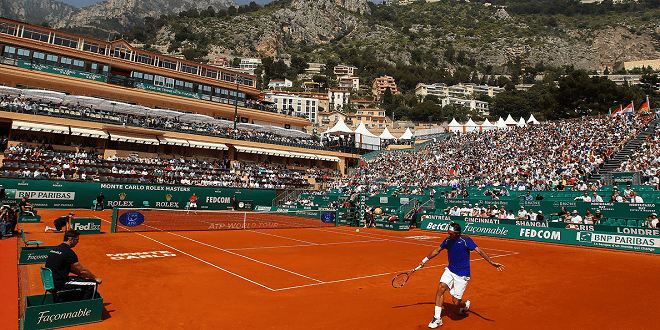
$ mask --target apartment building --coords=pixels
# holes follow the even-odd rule
[[[393,77],[389,76],[384,76],[376,78],[372,81],[372,93],[378,97],[379,99],[388,88],[392,94],[400,94],[400,92],[398,91],[396,83]]]

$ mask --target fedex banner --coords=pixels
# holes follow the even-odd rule
[[[604,248],[656,253],[660,253],[660,237],[649,235],[644,231],[624,233],[601,232],[590,230],[573,229],[550,227],[527,226],[525,222],[514,223],[510,222],[504,223],[475,222],[463,220],[454,220],[446,216],[423,215],[420,229],[435,231],[446,231],[451,222],[459,223],[463,229],[463,233],[469,235],[477,235],[535,241]]]

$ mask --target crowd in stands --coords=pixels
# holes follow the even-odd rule
[[[311,185],[307,179],[310,175],[328,177],[336,175],[336,173],[315,168],[311,169],[291,169],[281,165],[249,163],[235,161],[232,165],[228,158],[222,159],[200,160],[195,158],[185,157],[164,158],[160,157],[141,157],[136,153],[123,158],[112,155],[105,158],[94,149],[80,148],[76,151],[55,151],[51,146],[31,147],[25,144],[18,144],[5,149],[2,175],[6,177],[16,177],[65,180],[83,180],[105,182],[143,183],[245,188],[281,189],[292,188],[307,188]]]
[[[108,122],[123,125],[162,130],[186,132],[185,133],[215,136],[224,138],[293,146],[305,148],[322,149],[323,145],[312,136],[305,137],[287,136],[261,129],[256,124],[253,130],[239,129],[234,129],[232,125],[221,125],[216,123],[188,121],[175,117],[166,117],[151,115],[124,114],[96,109],[92,106],[82,106],[78,104],[55,104],[51,102],[43,102],[19,96],[15,97],[7,95],[0,98],[0,109],[7,111],[53,116],[67,116],[73,119],[78,119]]]
[[[589,185],[585,182],[587,177],[640,131],[646,127],[651,119],[650,115],[632,115],[620,117],[585,117],[501,130],[493,130],[456,135],[427,145],[418,152],[400,151],[379,154],[376,158],[357,167],[346,178],[330,183],[331,188],[357,190],[372,192],[379,190],[383,182],[388,186],[479,186],[484,188],[505,187],[510,191],[526,191],[561,190],[570,185],[575,190],[598,190],[598,184]]]
[[[623,172],[642,172],[642,184],[655,186],[656,190],[660,190],[660,179],[658,176],[660,169],[660,131],[656,131],[654,135],[646,140],[642,144],[638,149],[628,156],[627,160],[623,161],[616,171]]]

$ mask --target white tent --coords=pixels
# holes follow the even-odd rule
[[[346,133],[350,134],[354,133],[345,123],[342,117],[341,118],[340,116],[338,121],[333,128],[330,129],[323,133],[324,135],[332,133]]]
[[[527,125],[523,117],[521,117],[517,124],[518,127],[526,127]]]
[[[485,131],[494,129],[496,127],[492,123],[491,124],[487,118],[480,126],[481,131]]]
[[[478,125],[470,118],[466,124],[465,125],[465,131],[468,132],[472,132],[478,130]]]
[[[365,125],[361,120],[358,126],[354,132],[357,133],[361,134],[366,136],[377,137],[377,136],[370,132],[368,130]]]
[[[504,123],[508,126],[514,126],[518,124],[512,117],[510,113]]]
[[[541,123],[537,121],[533,115],[534,114],[530,114],[530,118],[527,121],[528,124],[537,125]]]
[[[500,116],[496,124],[494,125],[499,129],[503,129],[507,128],[507,126],[503,118]]]
[[[385,130],[381,133],[380,138],[384,140],[389,140],[396,139],[396,137],[392,135],[389,131],[387,127],[385,127]]]
[[[368,130],[361,120],[355,131],[355,146],[358,148],[370,150],[380,150],[380,137],[375,135],[368,131]]]
[[[455,120],[455,118],[453,118],[451,122],[448,124],[447,128],[449,132],[451,132],[462,133],[463,131],[463,125],[462,125]]]
[[[413,135],[411,131],[410,132],[410,128],[406,128],[406,130],[403,135],[398,139],[403,140],[409,140],[411,139]]]

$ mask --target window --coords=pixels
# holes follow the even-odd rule
[[[23,29],[23,37],[29,39],[45,42],[48,42],[49,38],[49,33],[47,32],[29,28],[27,28],[27,27]]]
[[[60,65],[58,66],[65,68],[70,68],[72,64],[72,59],[63,57],[61,57],[60,60]]]
[[[170,60],[164,59],[160,62],[160,66],[164,68],[176,70],[177,64],[178,63]]]
[[[181,71],[193,74],[197,74],[198,70],[198,66],[194,65],[187,64],[185,63],[181,63]]]
[[[0,22],[0,33],[12,35],[14,35],[16,31],[16,25],[9,23],[2,22],[1,24]]]
[[[16,47],[6,46],[4,48],[3,56],[11,58],[15,58],[16,56]]]
[[[38,52],[34,51],[32,61],[35,63],[45,63],[45,53]]]
[[[83,51],[86,51],[95,53],[99,53],[100,45],[97,43],[87,41],[83,41]]]
[[[193,88],[193,83],[191,82],[185,82],[184,85],[184,90],[191,91],[193,91],[194,87]]]
[[[141,81],[143,78],[143,73],[134,71],[132,74],[133,78],[134,78],[138,81]]]
[[[127,49],[124,45],[119,45],[115,47],[113,55],[115,57],[123,59],[128,59],[130,60],[131,55],[131,51]]]
[[[164,86],[165,84],[165,77],[160,76],[156,75],[154,78],[154,84],[160,86]]]
[[[55,66],[56,65],[57,65],[59,61],[59,57],[56,55],[48,54],[46,57],[46,64]]]
[[[56,33],[54,39],[53,43],[57,45],[60,45],[66,47],[73,48],[77,48],[78,43],[78,39],[64,36],[57,34]]]
[[[170,78],[166,78],[165,83],[165,87],[173,88],[174,86],[174,80],[176,79]]]
[[[154,83],[154,75],[145,73],[143,76],[143,81],[150,84]]]
[[[138,53],[137,56],[137,62],[143,63],[145,64],[152,65],[153,61],[152,57],[151,56],[146,54]]]
[[[184,81],[176,80],[175,83],[175,88],[181,90],[185,89],[184,88]]]
[[[31,51],[30,50],[22,49],[18,49],[17,54],[17,59],[22,60],[29,60],[30,58]]]
[[[84,69],[85,64],[84,61],[79,60],[75,59],[73,61],[73,68],[80,71],[83,71]]]
[[[216,79],[217,77],[217,72],[216,70],[206,69],[205,76],[208,77]]]

